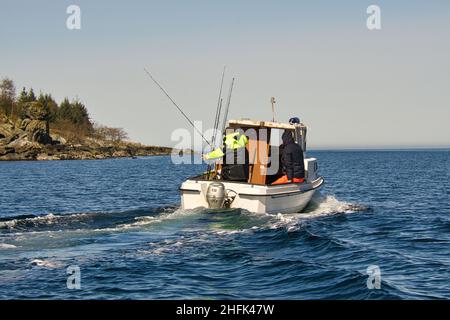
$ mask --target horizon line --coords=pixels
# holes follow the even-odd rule
[[[440,146],[431,147],[427,146],[409,147],[398,147],[392,146],[394,147],[384,146],[386,147],[379,146],[381,147],[319,147],[307,148],[306,152],[311,151],[450,151],[450,146],[444,146],[440,147]],[[183,148],[183,150],[189,150],[201,153],[201,151],[196,150],[188,148]],[[170,148],[178,150],[178,148],[168,147]]]
[[[390,146],[383,147],[378,147],[315,147],[307,149],[307,151],[429,151],[450,151],[450,146],[444,147],[429,147],[425,146],[415,147],[388,147]]]

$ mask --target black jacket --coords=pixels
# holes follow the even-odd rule
[[[294,142],[293,137],[291,132],[285,131],[282,136],[283,144],[282,156],[281,159],[282,163],[283,171],[287,176],[290,181],[294,178],[304,178],[305,174],[304,165],[304,161],[303,152],[300,146]]]

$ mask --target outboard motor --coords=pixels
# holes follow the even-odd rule
[[[226,193],[224,184],[222,183],[211,183],[208,187],[206,195],[206,199],[210,208],[213,209],[218,209],[223,208],[226,197]]]

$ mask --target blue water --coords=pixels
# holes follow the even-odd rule
[[[304,213],[287,215],[258,215],[237,211],[214,214],[205,210],[183,211],[179,209],[178,185],[187,177],[204,168],[197,165],[172,165],[169,157],[88,161],[22,162],[0,162],[0,299],[170,299],[174,298],[245,299],[409,299],[450,298],[450,259],[449,150],[435,151],[379,151],[311,152],[319,161],[319,169],[327,183]],[[67,289],[68,265],[79,265],[81,273],[81,289]],[[380,289],[367,289],[368,266],[378,266],[380,273]]]

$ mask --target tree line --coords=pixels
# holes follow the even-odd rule
[[[120,128],[111,128],[94,123],[90,118],[87,107],[78,99],[70,100],[66,97],[58,104],[50,93],[41,93],[37,96],[32,88],[28,89],[24,87],[17,96],[14,82],[8,78],[4,78],[0,83],[0,112],[13,121],[29,118],[33,118],[38,113],[39,119],[47,122],[47,129],[49,134],[51,129],[58,132],[63,132],[69,134],[73,138],[91,137],[103,140],[108,140],[118,142],[128,138],[126,132]],[[30,110],[34,110],[32,115]]]

